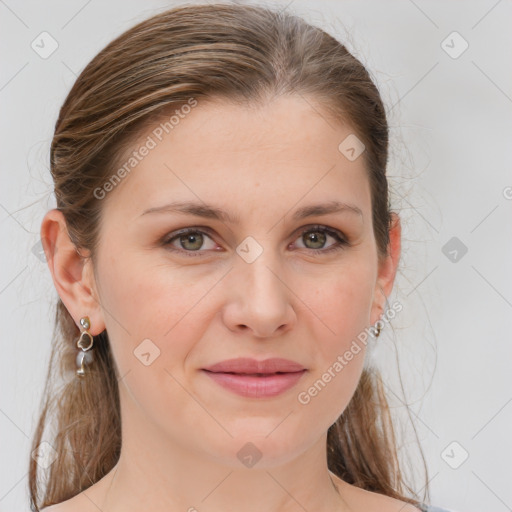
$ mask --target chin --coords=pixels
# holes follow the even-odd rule
[[[247,425],[245,429],[241,426],[236,432],[228,429],[233,436],[224,435],[216,440],[209,448],[210,454],[219,462],[235,470],[246,469],[269,469],[281,466],[293,460],[315,442],[314,438],[309,439],[302,436],[297,439],[297,429],[294,435],[290,430],[285,428],[284,424],[278,425],[284,419],[279,417],[279,421],[262,421],[255,425]]]

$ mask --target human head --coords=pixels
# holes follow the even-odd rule
[[[139,24],[117,38],[96,56],[79,76],[60,111],[51,150],[51,168],[58,208],[65,220],[70,241],[89,264],[91,284],[102,270],[97,265],[101,252],[102,228],[108,225],[104,213],[139,175],[135,175],[148,161],[143,162],[109,192],[105,186],[130,152],[152,133],[155,126],[191,105],[191,98],[197,104],[170,136],[178,135],[208,108],[236,108],[254,113],[286,98],[299,98],[333,130],[342,126],[364,144],[364,151],[349,167],[361,166],[367,180],[375,258],[375,276],[381,264],[389,266],[382,295],[376,294],[372,321],[376,320],[391,289],[396,261],[390,261],[389,249],[392,215],[389,208],[386,172],[388,144],[388,129],[385,112],[379,93],[364,66],[331,36],[293,16],[251,6],[205,5],[173,9]],[[91,318],[95,343],[100,357],[94,379],[86,383],[88,396],[115,397],[118,374],[109,345],[110,341],[100,322]],[[64,368],[74,369],[75,353],[71,334],[77,335],[78,311],[69,314],[70,307],[59,301],[58,316],[64,343],[62,358]],[[340,459],[330,450],[331,463],[350,480],[363,480],[361,456],[345,454],[345,468],[334,461]],[[361,401],[372,398],[377,381],[364,371],[353,399]],[[71,282],[74,268],[79,273],[80,264],[62,266],[62,282]],[[356,424],[363,419],[348,411],[342,421]],[[91,305],[100,299],[100,282],[96,290],[90,289]],[[388,480],[381,476],[381,490],[391,493]],[[112,460],[119,447],[110,438]],[[383,462],[390,476],[392,464]],[[395,222],[394,239],[400,232]],[[61,297],[71,294],[61,289]],[[331,435],[331,447],[336,444]],[[380,453],[386,452],[382,443]]]

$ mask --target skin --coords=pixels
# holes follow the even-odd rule
[[[260,512],[317,511],[418,511],[408,504],[347,484],[328,471],[325,452],[327,430],[347,406],[363,370],[364,348],[307,406],[298,402],[297,394],[309,388],[350,346],[357,335],[380,319],[392,288],[400,255],[400,220],[394,215],[388,256],[379,262],[372,224],[370,188],[362,157],[350,162],[337,147],[352,131],[350,126],[329,122],[311,98],[284,95],[261,107],[242,107],[218,100],[201,101],[102,201],[102,222],[96,263],[79,256],[68,236],[62,214],[55,209],[47,213],[41,227],[41,238],[47,241],[47,258],[57,291],[77,324],[84,314],[90,317],[93,336],[107,329],[119,374],[123,440],[120,461],[103,479],[70,500],[45,509],[51,511],[90,511],[191,510]],[[299,362],[309,370],[295,387],[276,397],[261,399],[239,397],[215,383],[199,369],[232,357],[282,357]],[[210,203],[240,218],[237,223],[169,212],[142,215],[145,210],[179,200]],[[335,200],[360,207],[363,216],[347,212],[318,215],[297,221],[291,219],[296,208]],[[337,243],[331,235],[316,244],[303,234],[317,233],[315,223],[339,231],[350,244],[330,253],[313,254]],[[179,236],[166,246],[159,240],[188,226],[203,231],[203,241],[180,244]],[[235,249],[250,235],[264,250],[251,264],[238,255]],[[145,338],[157,346],[161,354],[147,367],[133,353]],[[242,465],[236,454],[248,441],[257,446],[262,458],[251,469]],[[151,129],[133,146],[136,150],[150,133]]]

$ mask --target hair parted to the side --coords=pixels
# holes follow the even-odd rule
[[[112,41],[88,64],[77,79],[60,110],[51,147],[50,162],[57,205],[65,217],[69,234],[76,247],[94,260],[97,246],[102,203],[93,192],[105,184],[119,164],[120,156],[148,126],[167,112],[173,112],[191,99],[222,98],[244,104],[262,104],[281,94],[299,94],[316,100],[334,120],[348,123],[367,148],[363,154],[371,191],[373,226],[379,257],[387,255],[391,219],[386,172],[388,153],[388,125],[381,97],[364,66],[335,38],[289,13],[251,5],[223,4],[178,6],[141,22]],[[57,304],[55,333],[40,417],[33,440],[34,451],[44,439],[56,450],[57,457],[47,470],[44,481],[38,477],[41,469],[32,457],[29,464],[29,488],[31,509],[35,511],[69,499],[97,482],[116,465],[121,451],[121,423],[118,384],[119,375],[112,356],[106,331],[94,337],[95,359],[84,379],[75,378],[76,341],[80,332],[60,299]],[[376,369],[364,369],[356,390],[347,408],[329,430],[327,452],[329,469],[349,484],[419,505],[400,470],[395,435],[381,377]],[[55,382],[61,376],[60,388]]]

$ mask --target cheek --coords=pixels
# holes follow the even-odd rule
[[[149,351],[154,360],[154,367],[162,370],[167,368],[171,371],[181,363],[191,349],[194,341],[200,339],[206,327],[205,315],[198,316],[202,300],[220,278],[214,274],[199,276],[189,271],[185,272],[175,266],[159,263],[154,265],[148,264],[144,257],[136,254],[129,256],[126,250],[127,256],[122,261],[106,260],[103,265],[98,265],[102,293],[101,298],[107,328],[116,360],[122,374],[139,362],[136,358],[139,351]]]
[[[335,421],[348,404],[357,386],[364,364],[366,345],[358,337],[369,325],[372,297],[371,267],[362,262],[336,274],[335,278],[331,278],[309,295],[310,299],[305,301],[308,307],[312,337],[315,341],[311,355],[314,362],[314,370],[307,381],[300,388],[297,400],[307,417],[306,422],[311,418],[322,418],[330,425]]]
[[[204,328],[195,308],[205,294],[214,284],[211,277],[192,280],[189,275],[174,268],[166,268],[161,264],[152,266],[135,256],[123,258],[123,263],[107,262],[97,269],[101,280],[101,299],[108,333],[114,358],[123,382],[122,391],[131,397],[123,401],[126,407],[132,407],[136,402],[150,417],[167,428],[173,424],[173,419],[186,410],[191,423],[204,421],[200,408],[190,407],[190,397],[179,384],[186,381],[184,363],[197,340],[201,338]]]
[[[307,297],[305,301],[310,311],[311,319],[316,318],[316,331],[319,340],[324,340],[317,345],[319,350],[332,355],[333,350],[340,351],[369,326],[371,308],[373,296],[372,268],[363,261],[358,264],[347,266],[328,274],[316,288],[314,294],[304,288],[301,293],[301,297]]]

